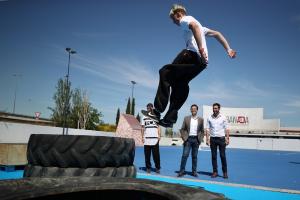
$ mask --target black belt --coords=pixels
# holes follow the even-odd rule
[[[199,136],[188,136],[191,138],[197,138]]]

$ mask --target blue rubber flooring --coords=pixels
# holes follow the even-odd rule
[[[220,185],[211,183],[199,182],[191,180],[188,180],[180,178],[163,177],[152,175],[147,175],[140,173],[142,174],[139,173],[137,177],[140,178],[145,179],[149,179],[153,180],[180,184],[185,185],[191,187],[199,188],[200,187],[208,191],[222,194],[227,198],[233,200],[252,200],[257,199],[280,200],[300,200],[300,194],[294,194],[282,192],[278,192],[262,190],[259,189],[247,188],[232,186]]]
[[[257,150],[233,149],[226,149],[229,180],[224,179],[220,177],[213,179],[210,176],[212,171],[210,149],[203,149],[198,152],[198,173],[199,177],[196,178],[188,174],[184,176],[185,178],[224,182],[225,183],[233,183],[267,187],[294,190],[300,190],[300,152],[273,151]],[[180,164],[182,153],[182,147],[174,146],[169,147],[160,147],[161,165],[161,175],[164,176],[176,177]],[[139,173],[145,173],[145,164],[143,147],[137,147],[134,164],[137,168]],[[191,172],[191,155],[187,162],[186,169],[187,173]],[[222,175],[221,164],[220,160],[218,160],[220,176]],[[152,164],[154,168],[154,163],[152,159]],[[152,174],[156,174],[153,171]]]
[[[24,170],[19,170],[7,172],[3,170],[0,170],[0,180],[13,179],[19,179],[23,177],[23,174]]]

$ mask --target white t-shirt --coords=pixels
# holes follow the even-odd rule
[[[224,137],[225,135],[225,131],[228,127],[226,118],[220,114],[216,117],[215,118],[212,114],[207,120],[207,126],[206,126],[209,131],[211,137]]]
[[[199,26],[201,33],[201,38],[203,47],[205,52],[208,58],[208,51],[206,43],[205,35],[207,34],[208,28],[202,26],[199,21],[197,21],[194,17],[190,16],[184,16],[181,18],[180,25],[180,26],[184,32],[183,36],[186,43],[186,49],[189,50],[196,52],[200,55],[198,46],[194,37],[193,34],[192,30],[189,28],[189,24],[193,21]]]
[[[144,138],[145,142],[144,145],[156,145],[158,141],[158,126],[156,122],[150,118],[148,117],[143,116],[143,117],[140,123],[144,128]]]
[[[195,120],[192,116],[191,118],[190,125],[190,129],[189,136],[197,136],[198,121],[198,118],[195,118]]]

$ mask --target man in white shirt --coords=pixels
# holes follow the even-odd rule
[[[175,122],[176,124],[178,111],[187,99],[189,91],[189,82],[198,75],[201,71],[205,69],[208,63],[208,52],[206,44],[205,36],[214,37],[222,44],[230,58],[234,58],[236,56],[236,52],[230,48],[229,44],[221,33],[202,26],[194,17],[186,15],[186,10],[182,5],[174,4],[169,14],[170,17],[176,25],[180,26],[183,32],[186,48],[180,52],[171,64],[166,65],[160,69],[159,73],[160,75],[160,79],[159,84],[154,102],[155,109],[150,113],[144,110],[143,109],[142,113],[159,122],[159,124],[165,127],[172,127]],[[160,119],[160,115],[167,107],[170,98],[170,103],[169,108],[163,119]]]
[[[213,113],[212,115],[208,117],[207,121],[206,132],[205,130],[206,136],[206,144],[210,146],[211,150],[211,156],[213,169],[212,178],[216,178],[218,176],[217,155],[217,149],[219,146],[219,150],[221,159],[223,175],[223,178],[227,179],[228,177],[227,168],[227,164],[225,150],[226,152],[226,147],[229,143],[229,131],[226,117],[220,114],[220,107],[221,107],[219,103],[214,103],[213,106]]]
[[[144,144],[144,148],[145,162],[147,174],[151,172],[151,163],[150,159],[151,157],[151,152],[152,152],[155,165],[155,171],[156,173],[160,173],[160,167],[161,169],[160,163],[159,142],[161,134],[160,133],[160,128],[157,123],[150,118],[146,116],[145,115],[141,121],[142,129],[142,140]],[[153,105],[154,104],[151,103],[147,104],[147,111],[149,111],[149,112],[153,109]]]
[[[202,140],[203,140],[204,132],[203,118],[197,116],[198,108],[199,107],[195,104],[194,103],[191,107],[191,115],[185,117],[183,122],[182,127],[180,130],[181,136],[184,142],[183,147],[183,151],[182,155],[180,168],[179,172],[177,176],[180,177],[184,176],[186,163],[191,149],[192,151],[192,176],[197,177],[198,177],[197,170],[197,158],[199,146]]]

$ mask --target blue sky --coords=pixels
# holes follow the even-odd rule
[[[173,3],[180,3],[186,6],[188,13],[198,19],[204,26],[222,32],[229,42],[232,48],[238,51],[237,59],[230,60],[221,46],[212,38],[207,39],[210,60],[207,68],[190,83],[190,96],[179,112],[179,118],[175,128],[181,125],[183,117],[189,114],[190,104],[207,105],[218,102],[227,107],[264,107],[265,118],[280,118],[282,126],[300,127],[300,37],[300,0],[251,0],[245,1],[233,0],[187,1],[155,0],[149,1],[133,0],[127,1],[105,0],[101,1],[81,0],[0,0],[0,107],[2,111],[12,112],[15,87],[18,82],[16,108],[16,113],[32,115],[37,111],[42,112],[41,117],[50,117],[50,111],[47,107],[54,106],[53,97],[58,79],[66,76],[68,56],[65,48],[70,47],[79,52],[71,57],[70,79],[73,88],[77,87],[86,90],[92,105],[103,113],[103,120],[108,123],[114,123],[118,107],[125,113],[127,99],[131,94],[131,79],[137,82],[134,92],[136,100],[136,111],[143,109],[148,102],[153,102],[158,82],[158,70],[164,65],[170,63],[185,46],[180,29],[169,20],[168,13]],[[12,75],[19,74],[22,76],[17,78]]]

